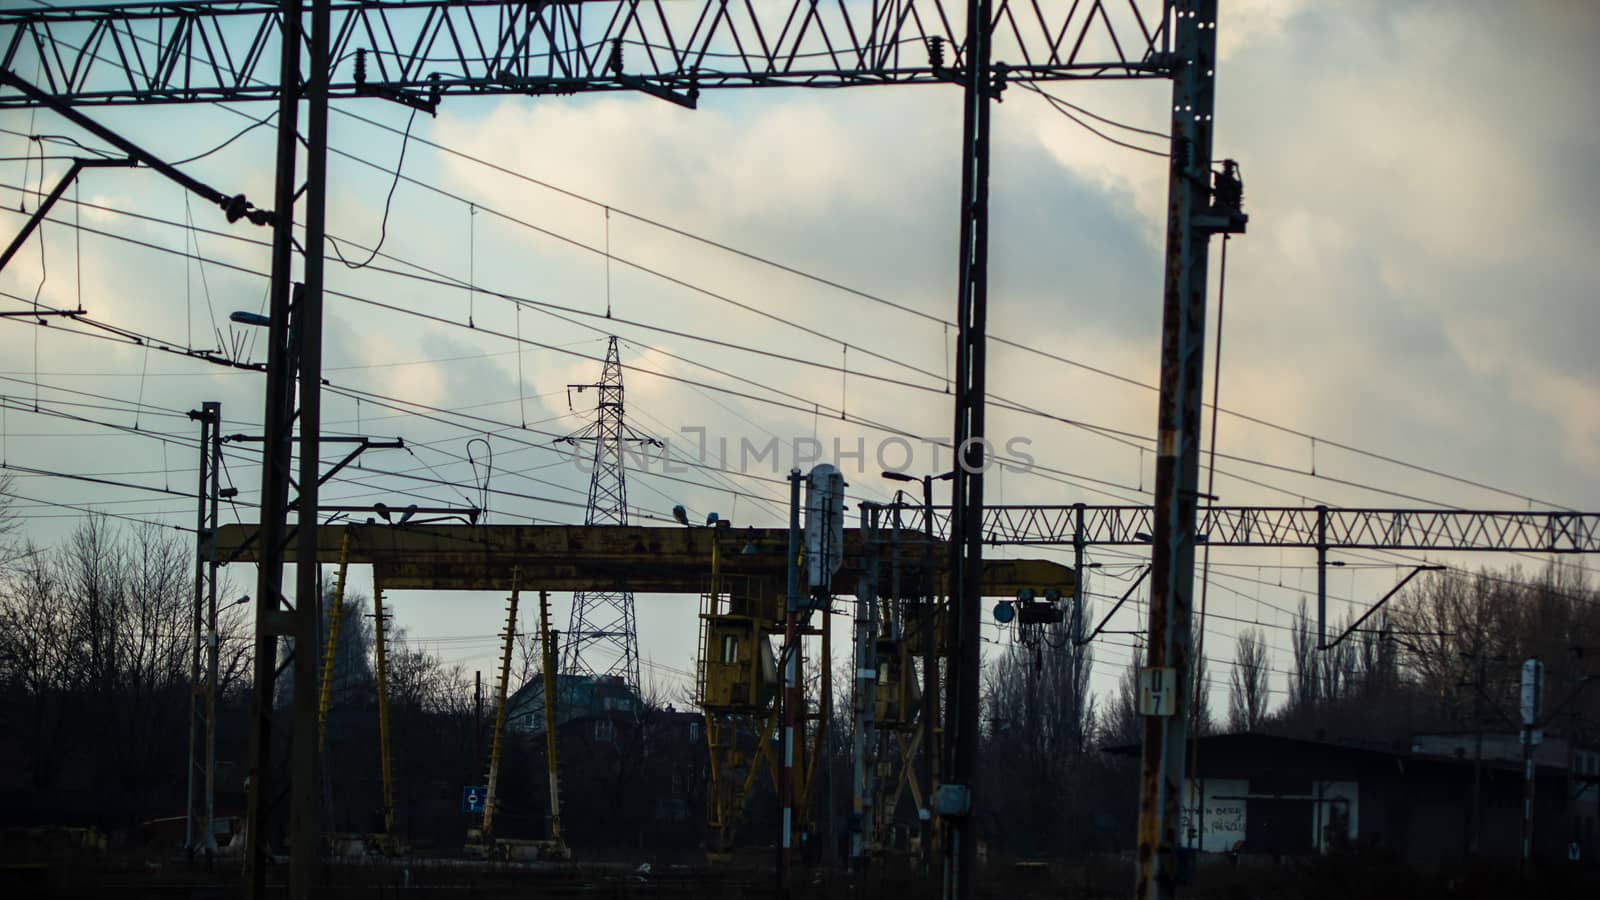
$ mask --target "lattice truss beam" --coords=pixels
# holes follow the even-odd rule
[[[1514,551],[1552,553],[1600,553],[1600,513],[1310,507],[1201,507],[1197,532],[1212,546],[1411,550],[1416,551]],[[1150,506],[1003,506],[984,508],[983,539],[990,544],[1037,545],[1073,545],[1081,522],[1084,545],[1144,545],[1155,532],[1154,511]],[[909,506],[901,511],[906,529],[913,532],[923,529],[923,511]],[[949,509],[934,508],[934,533],[942,539],[948,535]]]
[[[788,86],[831,87],[958,80],[965,44],[965,0],[581,0],[517,2],[502,0],[333,0],[329,95],[338,99],[395,90],[440,95],[639,90],[691,103],[699,89]],[[264,100],[277,98],[281,13],[271,0],[187,0],[0,11],[0,63],[72,104]],[[1167,0],[999,0],[992,19],[993,60],[1006,77],[1035,81],[1167,77]],[[28,105],[21,96],[0,96],[0,107]],[[357,78],[357,52],[363,57],[363,78]]]

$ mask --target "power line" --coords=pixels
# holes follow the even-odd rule
[[[103,516],[185,532],[194,533],[194,528],[181,525],[161,522],[94,508],[93,506],[74,504],[40,499],[12,492],[8,492],[7,496],[47,506],[76,510],[89,515],[98,516]]]
[[[1077,110],[1081,113],[1119,127],[1164,138],[1169,136],[1104,119],[1066,102],[1027,82],[1017,82],[1017,86],[1038,94],[1046,100],[1055,111],[1092,134],[1111,144],[1131,150],[1164,159],[1169,158],[1169,152],[1155,150],[1113,137],[1099,130],[1074,114],[1071,110]]]
[[[748,251],[740,249],[616,206],[427,139],[413,137],[416,141],[437,150],[499,173],[614,213],[675,235],[781,271],[814,283],[948,327],[955,324],[943,318]],[[1347,452],[1491,492],[1559,509],[1570,508],[1563,505],[1403,460],[1399,458],[1299,430],[1231,409],[1222,408],[1222,413],[1294,436],[1316,441]],[[990,335],[994,342],[1150,391],[1158,390],[1154,385],[1034,347],[1010,338]],[[1166,139],[1167,135],[1126,125],[1094,114],[1051,95],[1031,84],[1018,83],[1050,99],[1108,124]],[[400,133],[398,129],[348,110],[336,109],[339,114],[392,133]]]
[[[783,361],[810,366],[845,375],[853,374],[857,377],[931,393],[943,393],[941,388],[849,369],[845,367],[733,343],[714,339],[704,336],[630,320],[615,320],[623,323],[687,339],[710,343],[714,345],[756,354]],[[1108,427],[1050,413],[997,396],[993,403],[998,408],[1034,416],[1078,428],[1128,446],[1149,450],[1148,445],[1154,446],[1154,439],[1146,435]],[[1218,453],[1223,458],[1231,461],[1257,466],[1298,476],[1318,479],[1399,499],[1433,505],[1450,506],[1450,505],[1415,495],[1376,486],[1357,481],[1300,469],[1294,467],[1227,453]],[[588,311],[474,287],[475,291],[553,315],[552,309],[583,317],[599,317],[598,313]],[[374,271],[429,283],[450,286],[466,286],[460,279],[445,275],[409,260],[396,260],[434,276],[428,277],[398,270],[378,267]],[[646,345],[648,349],[661,354],[753,386],[768,387],[750,379],[746,379],[700,362],[677,355],[659,348]],[[1287,489],[1224,470],[1218,470],[1220,474],[1238,481],[1293,496],[1307,497],[1306,492]],[[853,346],[838,339],[798,324],[777,315],[755,310],[771,319],[833,342],[838,342],[843,346]],[[87,204],[94,208],[169,225],[180,225],[167,220],[93,204]],[[85,227],[90,232],[175,254],[171,249],[153,245],[124,236]],[[1126,486],[1090,477],[1081,473],[1058,473],[1108,486],[1130,489]],[[206,230],[217,236],[264,246],[264,242],[234,234]],[[837,408],[828,405],[816,403],[786,392],[775,391],[782,396],[817,407],[826,406],[831,415]],[[938,374],[898,360],[890,360],[919,374],[936,379]],[[214,260],[213,265],[222,265],[249,274],[265,278],[264,274],[247,268]],[[714,292],[705,292],[745,309],[753,308]],[[416,311],[389,305],[377,304],[406,314],[417,315],[427,315]],[[374,302],[355,295],[336,291],[328,292],[361,302]],[[555,315],[558,319],[580,327],[587,327],[597,331],[604,330]],[[1019,345],[1015,346],[1066,362],[1071,361]],[[512,340],[548,348],[548,345],[525,341],[512,336],[505,336]],[[1341,448],[1354,451],[1353,447],[1335,442],[1324,442]],[[856,348],[877,358],[890,359],[886,356]],[[1253,417],[1239,416],[1261,424],[1272,425]],[[1499,491],[1510,496],[1516,496],[1520,499],[1532,499],[1511,492]],[[1429,473],[1441,477],[1454,478],[1430,469]],[[1498,490],[1478,483],[1473,482],[1473,486],[1491,490]],[[871,423],[857,418],[856,423],[873,427]],[[407,179],[431,189],[439,190],[414,179]],[[454,199],[467,202],[457,195],[442,192]],[[460,325],[448,319],[436,318],[437,321]],[[487,207],[477,207],[497,215],[502,215]],[[69,227],[76,227],[74,223],[58,222]],[[1150,386],[1131,380],[1127,381],[1145,387]],[[662,374],[640,369],[647,374]],[[736,394],[750,399],[757,399],[744,394]],[[388,259],[396,259],[386,254],[382,255]],[[579,244],[587,249],[594,250],[586,245]],[[687,282],[681,282],[687,286],[694,287]],[[726,390],[712,386],[713,390]],[[1403,464],[1396,460],[1389,460],[1397,464]],[[1301,435],[1314,440],[1311,435]],[[1085,485],[1073,485],[1083,489]],[[360,160],[370,165],[370,161]],[[1238,415],[1224,409],[1232,415]],[[531,229],[537,226],[528,225]],[[1142,442],[1137,445],[1133,441]]]
[[[684,237],[778,269],[805,279],[950,327],[953,323],[933,315],[730,246],[709,239],[532,177],[477,157],[419,137],[414,139],[428,146],[504,174]],[[1324,443],[1352,453],[1496,493],[1564,510],[1569,507],[1532,497],[1524,493],[1506,490],[1340,442],[1323,439]],[[992,340],[1128,383],[1154,390],[1154,386],[1003,338],[991,336]],[[1131,131],[1162,137],[1161,133],[1134,127],[1097,115],[1039,90],[1047,100],[1076,110],[1101,122]],[[1225,413],[1260,425],[1315,441],[1321,438],[1252,416],[1225,409]],[[402,133],[399,129],[336,107],[335,112],[393,133]],[[268,120],[261,120],[221,103],[212,103],[218,108],[250,120],[257,125],[267,124]],[[365,160],[330,147],[335,152],[361,162]],[[136,40],[155,46],[149,37],[135,36]],[[185,57],[193,61],[192,48],[184,48]],[[95,60],[101,57],[97,50],[89,53]],[[51,6],[44,0],[35,0],[42,5]],[[1022,81],[1023,87],[1035,87]],[[398,167],[393,173],[398,181]]]

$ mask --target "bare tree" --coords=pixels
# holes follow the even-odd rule
[[[1139,671],[1143,663],[1143,650],[1135,650],[1119,681],[1116,696],[1105,722],[1104,734],[1107,741],[1113,744],[1136,744],[1142,740],[1142,719],[1139,713],[1138,700],[1138,683]]]
[[[1326,704],[1336,702],[1355,692],[1360,669],[1357,643],[1348,639],[1320,651],[1319,669],[1321,678],[1319,695]],[[1348,628],[1354,621],[1353,610],[1346,618],[1344,627]]]
[[[1211,712],[1210,701],[1211,679],[1209,673],[1208,658],[1202,653],[1197,659],[1189,674],[1188,695],[1191,700],[1190,721],[1191,737],[1201,737],[1214,732],[1215,722]],[[1195,689],[1197,683],[1199,688]]]
[[[1306,600],[1302,595],[1292,629],[1292,647],[1294,671],[1291,687],[1290,704],[1297,709],[1311,709],[1317,704],[1320,681],[1320,663],[1315,637],[1307,612]]]
[[[1269,697],[1269,657],[1264,632],[1258,628],[1245,628],[1237,635],[1233,670],[1230,679],[1229,708],[1229,729],[1233,732],[1252,732],[1258,730],[1266,719]]]
[[[15,547],[14,542],[21,523],[14,506],[14,496],[12,492],[14,479],[10,472],[0,473],[0,575],[4,575],[15,564],[27,556]],[[28,547],[27,551],[32,552],[34,548]]]

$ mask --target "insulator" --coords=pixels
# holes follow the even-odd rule
[[[366,48],[360,48],[356,50],[355,69],[355,74],[354,76],[356,84],[361,85],[366,83]]]
[[[1242,209],[1242,198],[1243,186],[1239,166],[1235,160],[1223,160],[1223,170],[1214,174],[1213,199],[1214,205],[1219,208],[1238,211]]]
[[[623,70],[623,47],[620,39],[615,39],[612,46],[608,65],[609,70],[614,74],[620,74]]]
[[[927,44],[930,64],[932,68],[937,69],[942,68],[944,64],[944,41],[942,37],[928,37]]]

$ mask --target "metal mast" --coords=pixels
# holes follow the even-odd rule
[[[592,454],[587,454],[591,477],[584,525],[626,525],[628,521],[624,448],[630,444],[661,446],[658,440],[638,434],[625,423],[623,378],[616,337],[611,336],[599,383],[567,386],[580,392],[592,388],[598,393],[596,419],[579,432],[557,440],[577,447],[582,442],[592,443]],[[619,676],[637,694],[641,687],[633,591],[575,592],[559,671],[564,675]]]

